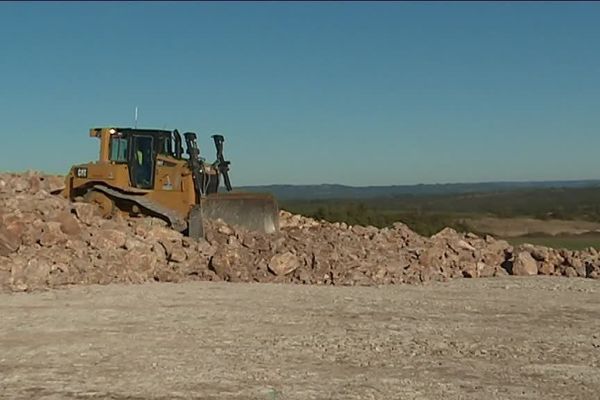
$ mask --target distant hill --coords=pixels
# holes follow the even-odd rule
[[[279,200],[315,200],[338,199],[365,199],[417,195],[438,195],[472,193],[480,193],[506,191],[522,189],[555,188],[571,188],[600,187],[600,180],[576,180],[574,181],[552,181],[508,182],[461,183],[376,186],[369,186],[359,187],[334,184],[306,185],[272,185],[239,187],[235,189],[253,192],[272,192]]]

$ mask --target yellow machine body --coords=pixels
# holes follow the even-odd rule
[[[202,225],[205,218],[220,219],[255,230],[271,233],[278,231],[278,208],[273,196],[266,194],[242,193],[217,193],[223,169],[217,165],[204,163],[193,151],[196,146],[194,133],[192,142],[185,133],[188,146],[188,159],[182,156],[181,138],[173,140],[178,131],[142,130],[127,128],[96,128],[90,130],[90,136],[100,139],[99,161],[74,165],[65,179],[66,186],[63,195],[73,200],[81,199],[98,203],[106,215],[116,212],[153,215],[165,219],[175,229],[182,231],[187,230],[195,236],[203,235],[203,226],[189,226],[190,215],[194,209],[194,224]],[[137,171],[142,171],[144,178],[139,180]],[[142,159],[146,164],[142,169]],[[227,183],[230,187],[228,175]]]

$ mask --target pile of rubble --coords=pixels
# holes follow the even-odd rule
[[[175,282],[197,280],[345,285],[369,285],[429,282],[461,277],[487,277],[507,275],[552,275],[600,278],[600,255],[596,250],[576,251],[560,250],[527,245],[514,248],[506,242],[489,236],[481,237],[469,233],[463,234],[447,228],[430,238],[420,236],[401,223],[383,229],[324,222],[281,211],[281,232],[276,235],[264,235],[216,223],[210,224],[205,240],[196,241],[168,228],[162,220],[154,218],[101,218],[95,205],[78,202],[73,203],[53,194],[62,188],[62,178],[28,172],[23,174],[0,174],[0,288],[16,291],[23,291],[77,284],[106,284],[116,282],[139,283],[149,281]]]

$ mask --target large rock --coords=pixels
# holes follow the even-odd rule
[[[569,266],[565,269],[564,274],[565,276],[570,277],[577,277],[578,275],[577,271],[574,267],[570,266]]]
[[[555,265],[549,262],[545,261],[540,264],[540,265],[538,269],[538,273],[541,275],[554,275],[555,271]]]
[[[21,239],[9,231],[4,226],[0,226],[0,256],[7,256],[12,253],[17,251],[21,243]]]
[[[144,251],[151,251],[152,246],[145,241],[141,240],[140,240],[135,237],[128,236],[125,241],[124,248],[127,250],[135,250],[133,249]]]
[[[521,276],[530,276],[538,274],[538,266],[536,260],[532,257],[530,253],[525,251],[521,251],[516,254],[513,262],[512,271],[512,275]]]
[[[168,256],[169,261],[171,261],[177,263],[182,263],[186,261],[187,257],[187,255],[185,251],[182,247],[175,247]]]
[[[209,268],[221,279],[226,280],[230,280],[232,276],[232,257],[230,253],[221,250],[216,252],[211,258],[209,264]]]
[[[276,275],[285,275],[289,274],[297,269],[300,265],[300,263],[297,256],[290,252],[287,252],[282,254],[277,254],[272,257],[268,264],[268,269]]]
[[[22,239],[22,244],[25,246],[32,246],[36,244],[40,241],[43,231],[45,224],[44,222],[38,219],[27,225],[23,234]]]
[[[63,177],[59,176],[47,175],[43,180],[41,185],[43,189],[50,193],[55,194],[59,194],[65,187],[65,182]]]
[[[157,264],[157,260],[153,255],[148,252],[136,249],[128,251],[124,258],[124,262],[122,266],[123,271],[125,272],[131,282],[143,282],[152,279],[156,271]]]
[[[81,202],[79,203],[75,203],[73,206],[75,213],[79,220],[85,224],[89,225],[93,225],[94,222],[97,216],[97,210],[95,206],[91,204]]]
[[[14,214],[10,214],[6,215],[0,215],[0,256],[6,256],[11,253],[16,252],[22,243],[23,236],[26,229],[26,225],[21,216]]]
[[[566,258],[566,263],[572,267],[573,267],[575,271],[576,271],[578,276],[583,277],[587,276],[586,275],[586,269],[584,261],[580,258],[580,254],[576,255],[578,256],[573,255]]]
[[[6,289],[10,290],[10,285],[11,269],[8,265],[4,265],[3,262],[3,258],[0,257],[0,292],[1,290]]]
[[[47,247],[52,247],[67,242],[67,237],[63,232],[61,228],[61,224],[59,222],[51,221],[46,223],[42,229],[42,233],[39,241],[42,246]]]
[[[127,236],[124,232],[113,229],[103,229],[97,231],[95,235],[90,239],[90,243],[92,247],[102,251],[111,251],[120,248],[124,248],[127,241]]]
[[[61,231],[67,235],[72,236],[81,234],[81,229],[77,220],[71,213],[66,212],[62,212],[56,217],[56,221],[60,224]]]
[[[15,262],[11,270],[11,279],[10,284],[13,290],[18,291],[26,291],[36,289],[40,289],[48,286],[49,275],[52,269],[52,264],[49,259],[42,257],[38,257],[25,262],[22,260]]]
[[[149,229],[143,233],[144,238],[149,240],[161,242],[166,241],[177,241],[181,242],[183,235],[176,231],[167,227],[161,226],[154,226]]]

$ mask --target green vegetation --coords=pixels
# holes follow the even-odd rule
[[[348,201],[337,201],[325,200],[316,202],[308,201],[286,202],[281,206],[288,211],[332,222],[343,222],[353,225],[369,225],[380,227],[390,226],[395,222],[401,221],[420,234],[429,236],[448,226],[452,227],[458,230],[468,230],[467,226],[462,223],[456,215],[432,212],[424,213],[400,210],[380,209],[372,205],[367,201],[360,202]]]
[[[405,223],[418,233],[429,236],[448,226],[460,231],[475,231],[462,221],[466,218],[479,218],[485,216],[501,218],[526,217],[541,219],[583,220],[587,221],[600,222],[600,187],[588,188],[530,189],[481,193],[430,195],[407,195],[366,199],[358,201],[345,199],[337,200],[285,200],[281,202],[282,209],[331,222],[345,222],[349,224],[371,225],[379,227],[389,226],[398,221]],[[512,239],[513,243],[522,242],[538,243],[554,247],[581,248],[592,246],[600,249],[600,236],[592,235],[561,236],[555,237],[541,235]],[[481,234],[488,232],[474,232]]]
[[[598,249],[600,249],[600,234],[594,233],[587,233],[589,234],[571,235],[563,235],[551,236],[542,234],[534,235],[529,235],[507,239],[511,244],[516,245],[526,243],[556,248],[564,248],[572,250],[582,250],[591,247]]]
[[[338,208],[356,207],[356,203],[364,209],[376,211],[376,214],[394,213],[426,214],[430,213],[452,215],[468,214],[473,215],[487,215],[499,217],[509,217],[524,216],[545,219],[549,218],[562,219],[576,219],[600,222],[600,187],[591,187],[587,188],[527,189],[520,190],[461,194],[431,195],[405,195],[389,197],[380,197],[355,201],[347,199],[333,200],[283,200],[284,207],[292,209],[304,209],[314,212],[320,208],[334,210]]]

